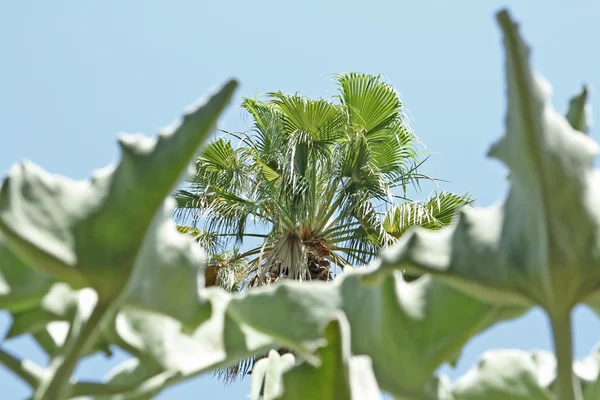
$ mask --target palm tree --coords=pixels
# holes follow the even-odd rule
[[[187,186],[176,193],[178,222],[190,224],[186,229],[212,238],[211,246],[245,248],[243,252],[236,250],[224,261],[220,252],[206,271],[216,271],[234,265],[238,268],[235,281],[237,290],[273,283],[282,278],[301,280],[330,280],[337,269],[358,264],[367,264],[380,248],[392,242],[410,226],[424,224],[432,228],[443,227],[460,207],[471,202],[470,197],[441,193],[424,202],[405,201],[408,186],[428,177],[416,171],[421,162],[416,151],[416,138],[406,123],[399,94],[378,76],[351,73],[336,76],[340,94],[332,101],[269,92],[267,101],[245,98],[241,107],[252,117],[252,131],[239,133],[229,132],[208,144],[196,162],[196,172]],[[237,366],[227,378],[247,371]]]

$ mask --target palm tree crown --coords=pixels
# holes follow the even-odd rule
[[[176,193],[178,221],[192,225],[181,229],[194,234],[211,253],[211,261],[206,274],[208,283],[218,284],[218,272],[227,266],[229,272],[225,281],[230,289],[268,284],[283,278],[302,280],[329,280],[335,268],[368,263],[380,247],[392,242],[410,226],[425,225],[434,229],[444,226],[460,207],[471,202],[470,197],[441,193],[424,202],[404,201],[398,205],[397,198],[405,199],[407,186],[427,177],[418,173],[419,159],[416,149],[416,138],[407,125],[398,93],[378,76],[351,73],[335,76],[340,93],[331,101],[270,92],[266,101],[245,98],[241,106],[252,118],[252,131],[241,133],[228,132],[207,145],[196,162],[196,172],[185,187]]]

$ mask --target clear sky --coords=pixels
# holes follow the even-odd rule
[[[328,97],[335,93],[331,74],[352,71],[382,74],[399,90],[418,136],[433,154],[423,171],[450,181],[442,189],[472,193],[478,204],[485,207],[506,193],[505,170],[497,161],[483,157],[490,143],[503,131],[504,108],[503,55],[493,13],[506,4],[520,21],[527,40],[534,45],[533,64],[553,83],[555,107],[564,111],[568,98],[585,82],[600,87],[600,54],[594,46],[600,38],[600,2],[592,0],[562,1],[543,0],[513,1],[472,0],[463,2],[386,0],[220,1],[105,0],[101,2],[0,0],[0,104],[3,138],[0,148],[0,170],[3,175],[12,164],[28,158],[52,172],[83,179],[118,156],[116,138],[119,132],[143,132],[152,135],[178,117],[182,109],[230,77],[237,77],[242,84],[234,105],[229,108],[221,123],[225,129],[240,130],[248,127],[238,107],[240,98],[276,90]],[[464,373],[486,348],[550,349],[549,327],[540,311],[534,311],[519,320],[497,326],[468,343],[457,370],[443,369],[453,377]],[[158,399],[242,399],[248,396],[249,379],[228,387],[206,376],[165,391]],[[575,315],[575,351],[578,358],[588,353],[600,336],[600,324],[588,310],[578,309]],[[1,398],[20,399],[27,395],[26,387],[0,366]],[[77,374],[87,378],[102,377],[115,362],[99,356],[83,363]],[[10,350],[41,363],[47,361],[26,337],[5,344]],[[9,317],[0,312],[0,335],[8,329]]]

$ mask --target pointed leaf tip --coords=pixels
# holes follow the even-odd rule
[[[7,244],[18,251],[23,260],[48,274],[50,278],[64,280],[77,287],[93,287],[103,299],[118,299],[125,288],[132,289],[129,300],[136,305],[166,314],[192,325],[203,318],[195,309],[204,307],[198,302],[198,272],[204,257],[189,250],[196,248],[191,239],[187,242],[180,238],[173,226],[169,227],[170,218],[165,207],[165,199],[170,193],[204,141],[213,131],[223,111],[228,105],[238,84],[236,80],[231,80],[197,106],[185,113],[171,131],[161,133],[157,139],[136,135],[128,135],[121,138],[122,157],[119,163],[94,174],[92,180],[76,181],[50,174],[30,163],[25,163],[12,169],[0,188],[0,229]],[[11,288],[25,281],[37,282],[34,276],[14,279],[3,268],[0,272],[0,283]],[[17,303],[41,295],[33,288],[24,298],[0,296],[0,300],[15,302],[11,307],[18,307]],[[166,299],[172,298],[168,292],[162,300],[160,293],[150,290],[157,287],[177,294],[177,304],[168,303]],[[15,263],[8,253],[0,251],[1,261]],[[39,283],[42,295],[45,283],[42,278]],[[180,306],[187,301],[188,307]]]
[[[500,25],[509,23],[513,23],[513,21],[510,13],[508,9],[504,8],[505,9],[502,9],[496,13],[496,18],[498,22]]]
[[[588,134],[592,125],[591,114],[591,107],[588,102],[589,94],[589,89],[588,85],[584,83],[581,90],[571,98],[566,116],[567,120],[574,129],[583,133]]]

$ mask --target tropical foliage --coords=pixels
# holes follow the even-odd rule
[[[239,295],[204,286],[206,256],[191,235],[179,233],[170,217],[175,205],[168,196],[231,98],[237,84],[232,80],[202,105],[187,114],[176,128],[154,140],[131,134],[120,138],[122,157],[118,164],[95,173],[91,180],[75,181],[50,174],[29,162],[13,167],[0,188],[0,306],[12,316],[8,337],[31,334],[48,356],[48,367],[24,360],[0,347],[0,362],[28,385],[33,399],[63,400],[91,397],[104,400],[150,399],[169,386],[283,345],[299,356],[274,352],[257,363],[252,379],[251,399],[378,399],[382,390],[401,400],[597,400],[600,394],[600,356],[597,350],[582,362],[573,362],[571,311],[579,303],[600,311],[599,227],[600,183],[592,161],[600,148],[588,135],[587,89],[575,97],[565,118],[551,106],[549,85],[530,70],[529,53],[507,11],[497,14],[504,35],[508,107],[506,133],[490,152],[511,168],[509,197],[502,203],[486,209],[463,209],[449,228],[433,231],[421,228],[410,229],[366,268],[353,270],[330,282],[299,283],[288,280]],[[487,352],[476,367],[452,384],[436,372],[443,363],[456,361],[469,339],[496,323],[521,315],[535,306],[543,307],[551,323],[556,353],[501,350]],[[72,375],[82,358],[118,347],[133,357],[96,382],[77,379]],[[406,282],[403,270],[422,274],[418,279]]]
[[[350,73],[335,77],[340,91],[336,102],[280,93],[269,93],[267,102],[246,98],[241,107],[252,117],[252,131],[240,133],[229,132],[208,144],[196,162],[196,172],[189,181],[189,185],[176,193],[179,221],[191,223],[193,229],[200,224],[203,233],[217,238],[221,247],[244,245],[245,251],[228,261],[246,260],[246,277],[239,282],[242,286],[256,286],[274,282],[283,277],[299,280],[330,280],[332,271],[352,265],[368,263],[381,246],[388,245],[410,227],[416,225],[439,228],[448,224],[460,207],[471,202],[469,197],[443,193],[424,202],[404,201],[407,187],[427,178],[416,170],[419,163],[414,136],[405,120],[402,103],[397,92],[378,76]],[[212,264],[209,269],[222,269],[226,262]]]
[[[268,100],[244,99],[242,107],[252,119],[251,132],[227,132],[207,145],[195,163],[196,171],[186,186],[175,194],[178,206],[176,215],[181,223],[189,220],[190,226],[180,225],[180,231],[189,231],[203,243],[211,257],[206,272],[206,284],[225,283],[228,290],[266,285],[283,279],[330,281],[338,269],[367,264],[382,246],[389,245],[411,226],[423,225],[435,230],[445,226],[462,206],[472,203],[469,197],[443,193],[424,202],[406,200],[408,185],[418,186],[420,180],[429,178],[417,172],[419,160],[416,148],[416,138],[408,126],[398,92],[378,76],[350,73],[336,76],[339,93],[333,101],[309,98],[277,92],[268,94]],[[245,360],[217,374],[230,381],[251,371],[253,360]],[[217,280],[217,276],[226,276],[231,279]]]

